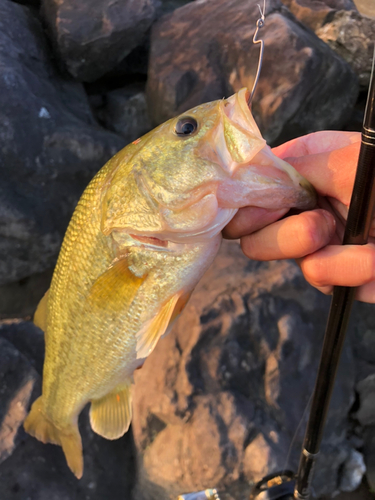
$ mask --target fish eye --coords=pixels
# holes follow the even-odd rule
[[[190,117],[183,117],[178,120],[178,121],[175,127],[175,131],[177,135],[182,136],[187,136],[192,134],[197,130],[198,126],[197,122],[194,118]]]

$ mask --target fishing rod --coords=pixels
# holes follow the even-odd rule
[[[305,500],[310,498],[311,483],[314,465],[321,444],[322,436],[343,344],[356,291],[355,287],[334,286],[333,295],[322,349],[322,353],[315,386],[310,414],[308,422],[298,471],[295,494],[295,498]],[[375,83],[374,79],[375,53],[374,49],[371,75],[367,101],[362,129],[361,144],[355,181],[347,219],[343,241],[343,245],[365,245],[368,241],[369,231],[374,212],[375,196]]]
[[[255,485],[248,500],[309,500],[311,493],[311,485],[314,467],[319,452],[330,401],[347,328],[356,291],[356,287],[335,286],[333,293],[322,349],[320,362],[313,394],[311,409],[306,429],[297,476],[291,471],[284,471],[268,475]],[[371,76],[361,136],[361,144],[356,175],[342,245],[365,245],[368,241],[369,232],[374,212],[375,198],[375,46],[374,49]],[[217,490],[212,489],[180,496],[178,500],[220,500]]]

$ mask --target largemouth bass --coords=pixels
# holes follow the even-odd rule
[[[83,472],[82,445],[77,423],[80,412],[91,401],[90,420],[93,431],[108,439],[117,439],[127,431],[131,421],[131,386],[134,369],[140,367],[186,304],[193,289],[214,258],[220,246],[221,230],[242,206],[255,206],[275,209],[293,207],[303,209],[314,208],[316,201],[314,190],[290,165],[276,157],[263,139],[247,105],[248,91],[244,89],[229,98],[201,105],[163,124],[117,153],[97,174],[83,193],[66,232],[50,288],[37,308],[34,321],[45,333],[46,353],[44,366],[42,396],[35,401],[24,425],[26,431],[40,440],[61,445],[70,468],[79,479]]]

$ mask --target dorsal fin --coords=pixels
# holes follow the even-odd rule
[[[34,324],[45,332],[46,328],[47,307],[49,292],[49,288],[40,301],[35,312],[33,319]]]

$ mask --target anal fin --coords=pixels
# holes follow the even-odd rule
[[[123,435],[128,429],[132,418],[131,393],[131,382],[129,381],[118,386],[112,391],[100,399],[96,400],[92,400],[90,411],[90,423],[93,431],[105,438],[111,440],[117,439]]]

